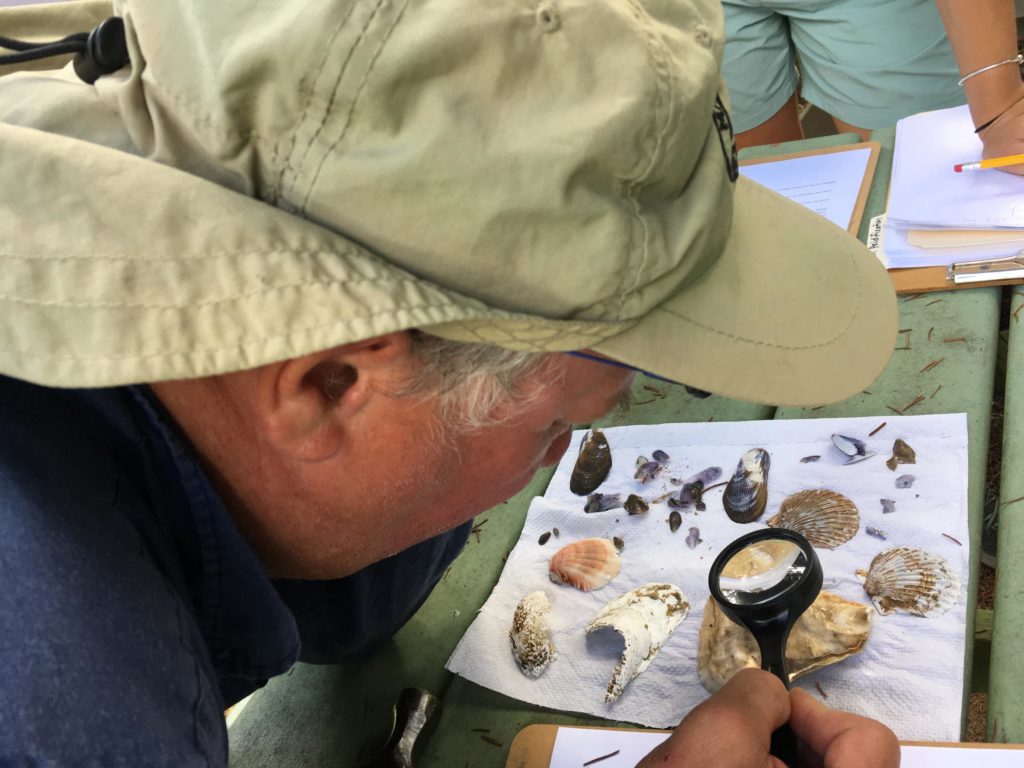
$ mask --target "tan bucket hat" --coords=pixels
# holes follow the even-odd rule
[[[86,86],[70,70],[21,72],[0,79],[0,241],[0,372],[46,385],[88,387],[203,376],[247,368],[414,326],[448,338],[534,351],[588,350],[721,395],[774,404],[816,404],[850,396],[871,382],[887,361],[896,337],[896,301],[884,269],[862,245],[826,220],[736,175],[719,65],[724,29],[715,0],[337,0],[285,0],[257,9],[249,0],[126,2],[112,8],[125,21],[131,64]]]

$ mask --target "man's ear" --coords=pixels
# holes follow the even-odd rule
[[[267,366],[261,371],[257,398],[266,437],[282,453],[300,461],[318,461],[332,457],[343,447],[349,425],[371,400],[401,383],[410,370],[412,347],[408,332],[398,332],[333,348]]]

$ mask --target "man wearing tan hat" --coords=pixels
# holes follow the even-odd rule
[[[859,243],[824,220],[739,177],[721,78],[722,19],[714,2],[548,1],[280,2],[261,8],[236,0],[210,4],[132,1],[9,11],[0,20],[21,60],[86,19],[118,18],[93,35],[66,39],[76,65],[0,78],[0,238],[0,398],[0,642],[6,664],[0,692],[0,759],[29,764],[224,765],[228,756],[222,710],[301,658],[330,662],[387,637],[411,615],[464,543],[470,518],[511,495],[565,450],[572,425],[596,419],[622,399],[637,368],[727,396],[768,403],[817,404],[860,392],[883,368],[894,342],[897,309],[885,271]],[[767,766],[767,734],[786,718],[819,755],[856,745],[878,765],[894,765],[892,735],[879,724],[820,709],[754,672],[741,675],[685,722],[715,721],[718,739],[698,748],[700,728],[680,728],[658,764],[681,765],[708,748],[737,766]]]

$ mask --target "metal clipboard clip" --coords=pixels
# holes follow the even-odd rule
[[[1013,256],[991,259],[952,263],[947,269],[946,280],[955,284],[965,284],[990,282],[1019,279],[1024,279],[1024,249]]]

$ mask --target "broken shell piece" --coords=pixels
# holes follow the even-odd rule
[[[641,483],[646,483],[654,479],[660,472],[664,465],[656,461],[647,461],[638,465],[635,473],[634,478]]]
[[[891,499],[882,498],[880,501],[882,509],[883,514],[890,514],[895,512],[895,500]]]
[[[665,451],[659,449],[655,449],[652,454],[652,459],[658,462],[663,463],[668,461],[670,457]]]
[[[682,486],[678,495],[668,499],[669,506],[675,508],[685,508],[691,505],[701,503],[703,491],[720,477],[722,472],[721,468],[714,466],[701,471],[682,482]]]
[[[549,576],[553,582],[568,584],[582,591],[600,589],[619,573],[621,566],[621,560],[612,541],[601,538],[589,538],[576,541],[561,548],[549,561]]]
[[[912,464],[916,463],[916,453],[906,442],[899,438],[897,438],[894,443],[892,451],[892,456],[886,461],[886,465],[890,470],[895,471],[897,464]]]
[[[572,493],[582,496],[590,494],[608,477],[612,464],[612,460],[610,447],[606,438],[601,430],[595,428],[586,433],[581,441],[579,453],[570,478],[570,489]]]
[[[916,478],[914,475],[907,474],[896,477],[895,487],[899,489],[911,488]]]
[[[551,531],[546,531],[540,535],[538,540],[538,544],[542,546],[547,543],[551,536]]]
[[[816,462],[820,460],[820,455],[811,455],[800,458],[800,463],[811,463]]]
[[[617,493],[609,494],[593,493],[588,496],[584,508],[584,512],[589,514],[602,512],[622,506],[621,495]]]
[[[615,536],[612,540],[614,546],[618,552],[622,552],[624,548],[624,541],[622,538]]]
[[[861,651],[869,638],[873,611],[870,606],[841,598],[824,590],[794,625],[786,645],[786,659],[791,681],[825,666],[837,663]],[[747,667],[760,668],[761,660],[758,645],[749,630],[731,621],[713,599],[709,598],[705,606],[698,647],[698,672],[702,683],[709,692],[716,692],[735,672]]]
[[[623,595],[608,603],[588,626],[586,630],[588,634],[605,627],[611,628],[620,634],[625,642],[621,660],[614,670],[606,691],[605,702],[613,702],[621,695],[627,684],[647,668],[674,630],[688,614],[689,604],[680,589],[674,585],[662,583],[649,583]]]
[[[736,471],[726,486],[723,496],[723,506],[730,519],[738,523],[750,523],[757,519],[764,511],[767,499],[767,483],[770,457],[767,451],[762,448],[755,448],[744,453],[739,462]]]
[[[690,527],[688,535],[686,539],[686,543],[691,550],[703,541],[700,537],[700,532],[698,527]]]
[[[882,540],[886,540],[887,537],[883,530],[868,525],[865,529],[866,533]]]
[[[677,510],[673,510],[670,514],[668,519],[670,530],[674,533],[681,525],[682,520],[681,515]]]
[[[902,547],[882,551],[874,558],[868,571],[859,570],[855,573],[881,614],[890,614],[896,610],[924,617],[943,614],[957,601],[960,591],[960,577],[945,558],[922,549]]]
[[[767,521],[768,526],[798,531],[815,547],[834,548],[850,540],[858,532],[860,520],[858,509],[850,499],[834,491],[822,489],[800,491],[789,496],[782,502],[779,513]]]
[[[515,610],[509,636],[513,655],[523,673],[530,677],[536,678],[542,674],[556,655],[556,648],[552,639],[548,622],[551,605],[544,592],[536,591],[521,599]]]
[[[638,515],[647,513],[649,510],[649,505],[644,499],[634,494],[630,494],[627,498],[623,506],[629,515]]]
[[[866,443],[858,438],[836,434],[832,434],[832,443],[845,455],[845,464],[850,464],[859,462],[875,455],[875,452],[867,450]]]

